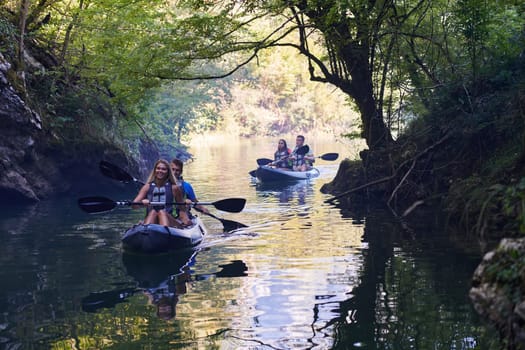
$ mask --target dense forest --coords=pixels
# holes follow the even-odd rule
[[[492,241],[507,238],[523,239],[525,231],[525,143],[524,124],[525,4],[521,1],[455,0],[353,1],[221,1],[183,0],[179,1],[79,0],[16,0],[0,2],[0,54],[9,84],[41,120],[43,150],[68,155],[95,144],[110,144],[132,156],[174,154],[193,135],[218,131],[242,137],[319,130],[351,138],[360,137],[367,143],[359,161],[344,161],[335,180],[323,188],[339,205],[351,207],[359,199],[380,198],[404,224],[427,208],[438,206],[448,212],[449,222],[474,240]],[[509,348],[521,348],[524,334],[525,250],[523,243],[497,259],[475,285],[489,285],[501,291],[507,303],[500,314],[485,313],[499,328]]]

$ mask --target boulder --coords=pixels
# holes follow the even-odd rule
[[[469,295],[477,312],[495,326],[508,349],[517,350],[525,350],[525,238],[518,239],[503,239],[496,249],[486,254],[474,274],[471,288]]]

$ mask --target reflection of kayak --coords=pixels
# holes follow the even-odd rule
[[[123,247],[125,251],[147,254],[167,253],[173,251],[193,247],[199,244],[202,240],[207,231],[199,216],[192,219],[193,223],[190,227],[182,229],[153,224],[146,225],[142,224],[135,225],[126,231],[122,238]]]
[[[318,177],[321,174],[317,168],[313,168],[307,171],[294,171],[280,168],[276,168],[269,166],[265,165],[263,166],[259,166],[256,171],[256,176],[260,181],[265,182],[291,181],[298,180],[305,180]]]
[[[138,283],[138,287],[143,288],[152,288],[160,286],[167,280],[174,276],[181,274],[185,266],[192,265],[199,250],[195,250],[191,249],[183,249],[173,253],[153,256],[130,254],[124,253],[122,257],[123,263],[128,274]]]
[[[293,181],[271,182],[273,181],[267,182],[259,182],[255,184],[255,188],[257,192],[265,192],[269,193],[276,192],[296,192],[300,190],[304,190],[312,188],[312,183],[308,181],[302,181]]]
[[[173,254],[153,255],[141,255],[124,253],[122,257],[124,265],[128,274],[136,280],[138,287],[124,287],[112,290],[91,293],[82,299],[82,310],[86,312],[95,312],[99,309],[104,308],[112,308],[121,303],[126,302],[128,298],[132,296],[138,292],[142,293],[146,289],[156,288],[165,289],[169,284],[170,279],[182,274],[185,267],[194,263],[194,259],[197,252],[192,249],[183,249]]]

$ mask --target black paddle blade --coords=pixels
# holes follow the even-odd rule
[[[230,220],[224,219],[219,218],[219,219],[223,225],[225,231],[227,232],[236,230],[240,228],[248,227],[248,226],[239,222],[234,221]]]
[[[257,163],[259,166],[263,166],[269,164],[273,162],[273,160],[266,158],[259,158],[258,160],[257,158]]]
[[[321,158],[321,159],[329,161],[333,161],[337,159],[339,155],[338,153],[327,153],[319,157]]]
[[[114,209],[117,205],[117,203],[111,200],[104,197],[94,196],[90,197],[86,197],[78,199],[78,204],[80,208],[84,211],[88,213],[98,213],[110,211]]]
[[[307,145],[305,145],[300,147],[296,150],[296,154],[303,155],[307,154],[309,151],[309,146]]]
[[[207,212],[203,212],[202,210],[197,207],[195,207],[196,210],[204,214],[220,221],[222,224],[225,232],[227,232],[235,230],[239,228],[247,227],[249,227],[241,223],[230,220],[220,218],[211,213]]]
[[[82,310],[86,312],[95,312],[101,308],[112,308],[119,303],[126,302],[126,298],[134,294],[137,290],[133,288],[124,288],[119,290],[91,293],[85,297],[81,299],[82,306]]]
[[[223,211],[235,213],[240,212],[242,211],[245,205],[246,201],[246,199],[242,198],[227,198],[229,199],[225,199],[217,201],[212,203],[215,207],[217,209]]]
[[[119,167],[113,164],[106,161],[101,161],[99,164],[99,168],[102,174],[108,177],[119,181],[126,182],[132,182],[136,180],[129,174]]]

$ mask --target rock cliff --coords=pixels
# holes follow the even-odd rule
[[[106,186],[110,188],[116,185],[101,176],[98,170],[98,162],[103,159],[108,159],[123,167],[136,168],[137,164],[129,160],[125,152],[121,150],[116,146],[99,140],[92,140],[92,144],[86,144],[73,146],[65,144],[60,146],[54,145],[49,140],[60,138],[43,124],[41,116],[29,107],[28,103],[23,99],[10,82],[8,75],[13,73],[9,62],[0,53],[0,196],[10,202],[19,203],[34,202],[51,197],[67,193],[77,193],[93,190],[101,190]]]

